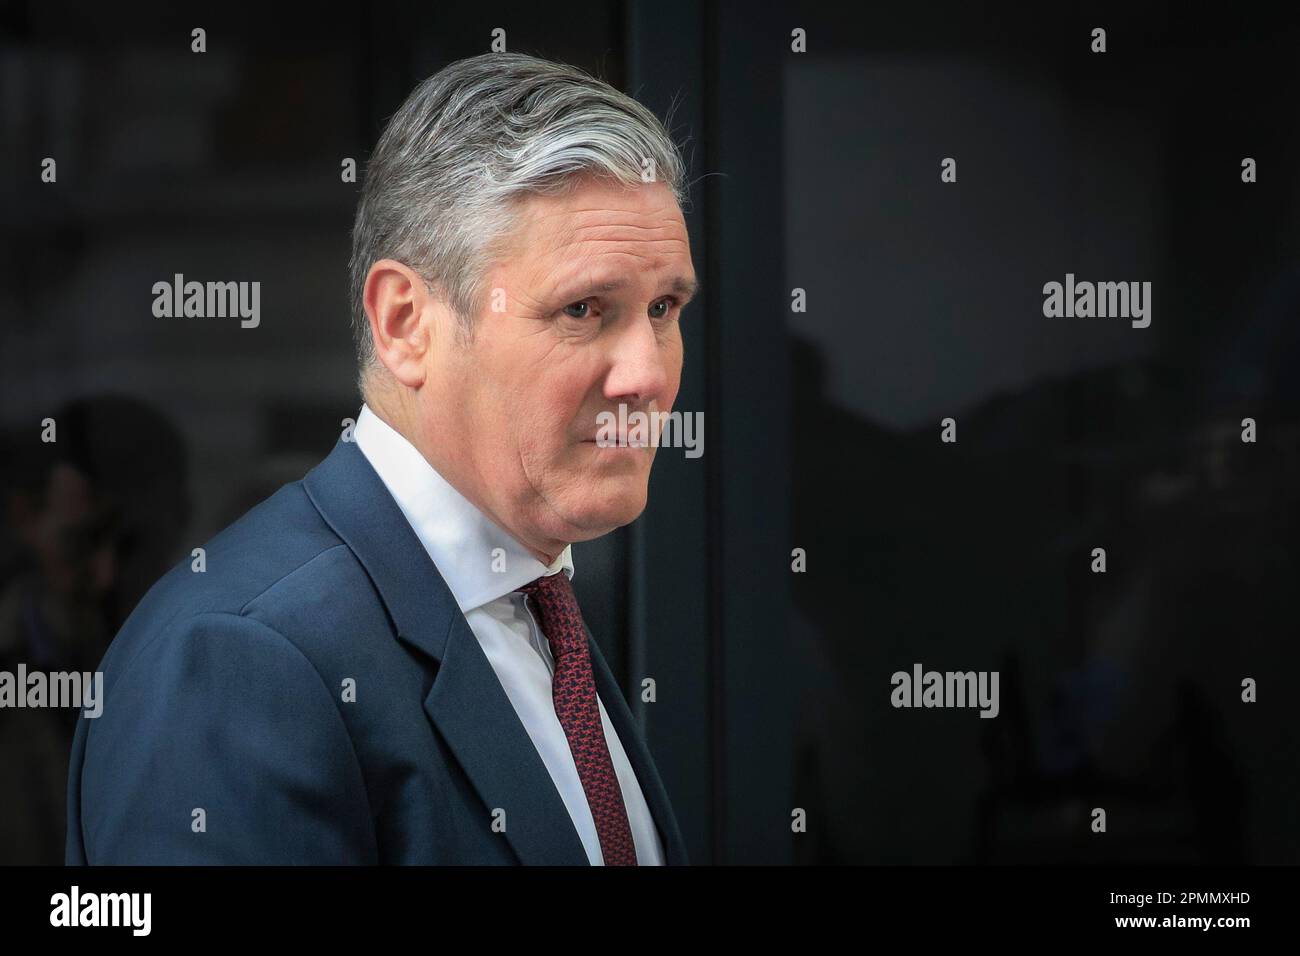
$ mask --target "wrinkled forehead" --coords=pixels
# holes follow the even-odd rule
[[[664,184],[652,183],[634,187],[595,187],[573,190],[562,196],[530,196],[524,203],[499,261],[517,278],[535,284],[561,285],[581,280],[590,286],[590,292],[624,292],[637,277],[670,284],[672,292],[689,299],[697,284],[691,262],[688,234],[680,207],[671,191]]]

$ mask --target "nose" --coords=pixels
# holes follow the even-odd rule
[[[612,347],[610,370],[605,381],[605,398],[610,401],[646,406],[661,399],[668,384],[669,377],[666,365],[670,360],[668,348],[664,340],[657,334],[650,318],[644,317],[638,321],[630,323],[617,337]]]

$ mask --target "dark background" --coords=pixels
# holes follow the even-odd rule
[[[0,536],[0,667],[93,668],[116,627],[160,572],[326,453],[357,409],[345,266],[358,185],[339,181],[344,157],[363,165],[386,120],[418,82],[452,60],[486,51],[497,26],[511,48],[583,66],[667,116],[690,164],[692,249],[705,292],[683,319],[687,358],[677,409],[705,412],[704,456],[658,455],[647,512],[629,528],[575,548],[576,584],[588,622],[631,696],[696,863],[1300,863],[1300,781],[1294,700],[1300,415],[1300,240],[1299,15],[1195,4],[1087,4],[1062,13],[1017,6],[622,3],[306,6],[146,3],[117,8],[0,0],[0,410],[5,508]],[[0,862],[62,862],[65,765],[74,711],[0,711]],[[151,285],[180,271],[188,278],[262,282],[262,324],[153,318]],[[1001,711],[892,709],[890,675],[917,663],[936,670],[999,670]],[[1041,286],[1070,272],[1087,281],[1152,281],[1152,320],[1043,318]],[[20,530],[35,514],[53,542],[40,560]],[[59,420],[58,452],[38,441],[45,416]],[[40,183],[43,157],[58,159],[58,184]],[[940,443],[940,419],[957,419],[958,443]],[[1108,832],[1090,832],[1090,808],[1107,808]],[[658,702],[639,702],[641,677],[656,678]],[[193,27],[207,29],[208,53],[189,53]],[[1108,30],[1108,53],[1088,52],[1095,26]],[[942,158],[958,160],[958,183],[940,183]],[[1240,182],[1242,157],[1257,159],[1259,182]],[[1259,703],[1240,701],[1243,677],[1259,681]],[[1244,416],[1258,421],[1258,443],[1239,441]],[[1088,570],[1096,546],[1107,548],[1107,574]],[[793,28],[807,30],[808,53],[790,52]],[[793,809],[807,811],[807,833],[790,833]],[[791,312],[791,289],[806,290],[807,312]],[[790,571],[794,547],[808,552],[807,571]]]

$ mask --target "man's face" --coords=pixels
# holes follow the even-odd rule
[[[670,412],[677,394],[684,354],[678,316],[696,284],[684,219],[670,189],[659,182],[630,188],[589,178],[564,197],[529,197],[505,254],[487,277],[488,298],[469,343],[452,343],[449,329],[439,327],[428,368],[430,388],[420,389],[421,420],[431,426],[426,442],[440,456],[453,455],[461,481],[472,486],[477,504],[531,548],[554,554],[565,543],[597,537],[634,520],[644,508],[654,447],[602,447],[596,443],[602,412]]]

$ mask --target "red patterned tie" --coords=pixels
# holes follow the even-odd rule
[[[602,725],[584,624],[570,581],[563,571],[536,579],[518,589],[530,598],[554,657],[553,698],[556,714],[565,732],[597,831],[605,865],[637,865],[636,853],[622,794],[612,763]]]

